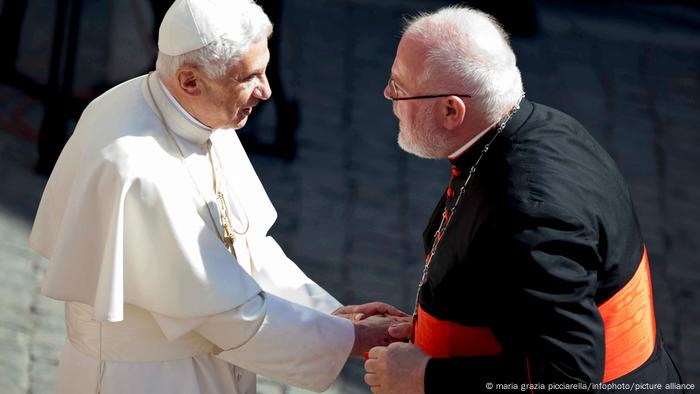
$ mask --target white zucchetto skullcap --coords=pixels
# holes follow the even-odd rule
[[[243,27],[238,21],[242,13],[246,12],[251,2],[244,0],[176,0],[169,9],[165,15],[159,29],[158,48],[162,53],[171,56],[177,56],[204,47],[224,35],[236,37],[241,34]]]

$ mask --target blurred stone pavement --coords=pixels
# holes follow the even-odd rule
[[[280,216],[271,233],[295,262],[345,304],[380,299],[410,311],[423,262],[420,234],[450,175],[448,162],[420,160],[401,151],[396,144],[397,124],[383,93],[405,15],[447,4],[438,0],[287,0],[281,26],[283,78],[288,94],[300,100],[302,120],[297,136],[300,151],[293,162],[257,155],[250,156]],[[613,155],[630,185],[651,259],[657,321],[688,384],[700,382],[700,8],[649,2],[569,2],[537,0],[539,33],[531,37],[512,37],[529,99],[558,108],[576,117]],[[46,179],[32,173],[37,154],[34,141],[43,113],[41,103],[18,90],[0,84],[0,393],[53,393],[58,354],[65,338],[62,304],[41,296],[38,290],[45,262],[28,249],[27,239]],[[147,70],[153,55],[143,33],[151,29],[137,24],[151,19],[144,1],[94,0],[86,2],[75,86],[78,95],[107,78],[111,85]],[[46,82],[55,1],[30,0],[17,67],[40,82]],[[366,393],[361,360],[351,360],[329,393]],[[243,131],[269,140],[274,129],[274,104],[268,102],[257,119]],[[305,393],[260,377],[259,393]]]

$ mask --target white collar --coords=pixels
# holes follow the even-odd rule
[[[458,157],[476,143],[482,137],[499,122],[495,122],[489,126],[478,134],[473,138],[468,141],[464,145],[448,156],[448,159],[451,160],[455,159]]]
[[[174,98],[160,80],[157,72],[153,72],[150,76],[144,79],[142,90],[144,95],[156,114],[161,111],[169,128],[177,135],[193,143],[201,145],[208,141],[211,135],[214,130],[206,126],[191,116]]]
[[[160,78],[157,78],[159,83],[165,94],[174,106],[184,115],[191,121],[198,126],[212,130],[211,128],[205,125],[195,118],[178,102],[165,85]]]

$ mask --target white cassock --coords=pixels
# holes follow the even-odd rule
[[[94,100],[83,113],[46,186],[31,234],[30,246],[50,260],[42,288],[44,295],[66,302],[67,341],[60,360],[57,393],[107,393],[255,393],[255,373],[301,388],[322,392],[335,380],[354,344],[353,323],[328,314],[342,305],[300,271],[267,233],[277,215],[233,130],[209,130],[187,115],[168,94],[155,73],[127,81]],[[209,138],[218,175],[238,231],[249,221],[247,233],[236,237],[234,258],[217,236],[219,221],[212,221],[205,203],[217,214],[211,167],[206,151]],[[155,105],[160,109],[185,155],[183,161],[158,117]]]

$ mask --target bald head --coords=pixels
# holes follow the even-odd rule
[[[521,77],[516,64],[516,59],[508,40],[507,34],[493,18],[487,14],[468,7],[453,6],[441,9],[434,13],[420,15],[408,22],[402,39],[419,43],[411,46],[422,52],[420,84],[433,86],[437,89],[464,92],[472,95],[474,109],[484,116],[484,120],[490,123],[496,122],[510,110],[519,100],[523,92]]]

